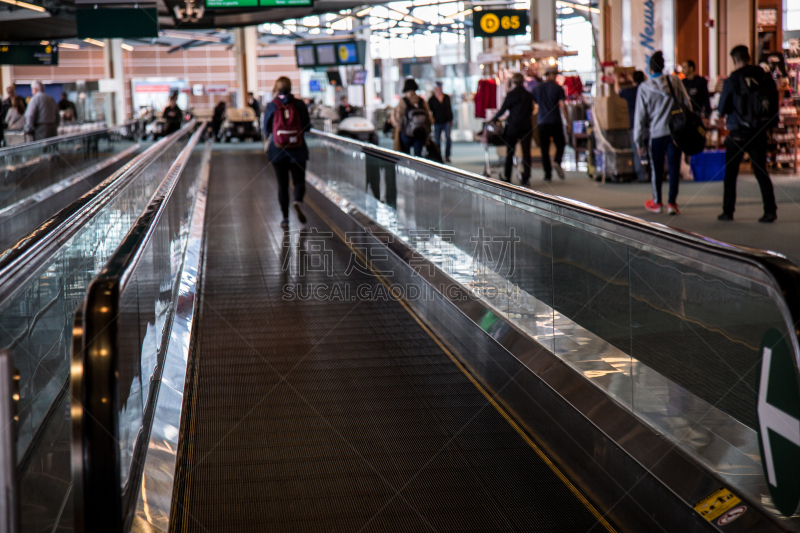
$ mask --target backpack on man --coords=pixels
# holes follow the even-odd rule
[[[688,155],[696,155],[704,150],[706,143],[706,130],[702,118],[695,112],[691,106],[679,101],[672,86],[669,75],[667,75],[666,80],[672,97],[677,106],[673,108],[669,123],[669,127],[673,142],[681,151]]]
[[[406,112],[403,118],[403,124],[402,131],[405,136],[414,139],[426,139],[430,136],[431,130],[431,123],[429,115],[423,105],[416,106],[412,105],[409,99],[404,97],[406,108]]]
[[[273,101],[277,108],[272,118],[273,122],[272,127],[272,136],[275,146],[282,149],[296,148],[302,146],[304,142],[303,131],[299,112],[296,108],[294,100],[284,104],[277,96]]]
[[[742,130],[753,132],[764,132],[768,127],[773,126],[778,116],[777,100],[777,92],[773,84],[767,83],[763,76],[760,80],[750,76],[741,75],[736,77],[734,84],[734,107]]]

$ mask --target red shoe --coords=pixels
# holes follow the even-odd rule
[[[676,215],[680,214],[680,211],[677,205],[678,204],[669,203],[667,208],[668,214],[672,215]]]
[[[647,200],[645,203],[645,208],[649,211],[655,213],[661,213],[663,205],[652,200]]]

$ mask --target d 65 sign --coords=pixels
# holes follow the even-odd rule
[[[486,10],[473,13],[473,29],[475,37],[496,37],[516,35],[523,35],[527,32],[528,10],[502,10]]]

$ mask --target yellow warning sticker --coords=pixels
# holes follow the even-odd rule
[[[699,513],[704,518],[709,522],[714,520],[730,509],[739,504],[741,500],[727,489],[722,488],[703,499],[694,506],[695,511]]]

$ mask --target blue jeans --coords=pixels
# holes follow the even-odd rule
[[[651,139],[651,178],[653,189],[653,196],[656,203],[662,203],[662,195],[661,190],[664,177],[665,158],[668,166],[669,182],[669,192],[668,203],[676,204],[678,192],[680,176],[680,151],[675,145],[670,135]]]
[[[407,154],[411,154],[411,149],[413,146],[415,156],[419,157],[422,155],[422,151],[426,141],[426,139],[416,139],[408,137],[402,133],[400,133],[400,138],[402,147],[402,151]]]
[[[447,123],[438,123],[434,124],[434,140],[439,148],[440,152],[444,155],[445,159],[449,159],[451,152],[451,123],[449,122]],[[444,153],[442,150],[442,147],[440,141],[442,132],[445,132],[446,146]]]

